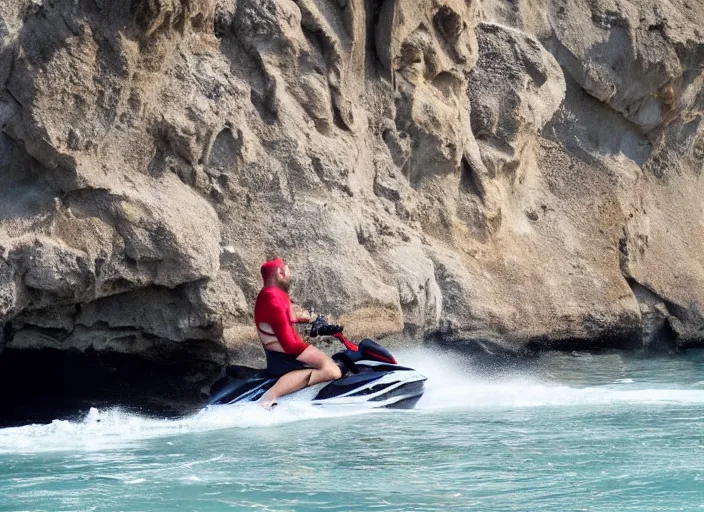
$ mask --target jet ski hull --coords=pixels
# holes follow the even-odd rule
[[[286,400],[300,400],[309,401],[314,405],[319,407],[360,406],[370,408],[413,408],[423,394],[426,377],[414,370],[397,365],[372,361],[364,361],[357,364],[359,372],[328,383],[323,383],[309,387],[287,396]],[[262,372],[245,378],[226,376],[214,384],[211,391],[210,405],[255,402],[279,380]]]

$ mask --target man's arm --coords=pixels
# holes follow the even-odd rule
[[[306,312],[302,316],[298,316],[295,311],[293,304],[291,304],[290,307],[290,315],[292,323],[309,323],[312,321]]]
[[[285,307],[274,307],[269,322],[274,333],[285,353],[297,356],[310,346],[303,341],[297,331],[293,328],[291,314],[293,311],[292,305],[290,311]]]

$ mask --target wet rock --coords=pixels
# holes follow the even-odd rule
[[[0,328],[0,352],[2,352],[3,348],[9,343],[12,329],[10,323],[4,323]]]

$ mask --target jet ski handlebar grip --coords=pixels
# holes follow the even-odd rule
[[[321,314],[312,322],[311,326],[310,337],[323,336],[331,336],[335,334],[343,332],[343,326],[330,324],[327,324],[327,320]]]
[[[318,330],[318,335],[325,336],[331,336],[343,332],[344,327],[340,325],[329,324],[321,326]]]

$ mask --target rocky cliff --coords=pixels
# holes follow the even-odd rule
[[[249,0],[3,0],[0,9],[0,320],[6,324],[5,350],[76,349],[83,352],[133,354],[156,360],[183,349],[196,360],[220,363],[256,353],[251,314],[262,261],[278,254],[289,260],[295,279],[293,294],[300,304],[335,316],[351,334],[462,343],[517,350],[545,347],[663,344],[684,348],[704,342],[704,127],[704,32],[704,3],[693,0]]]

